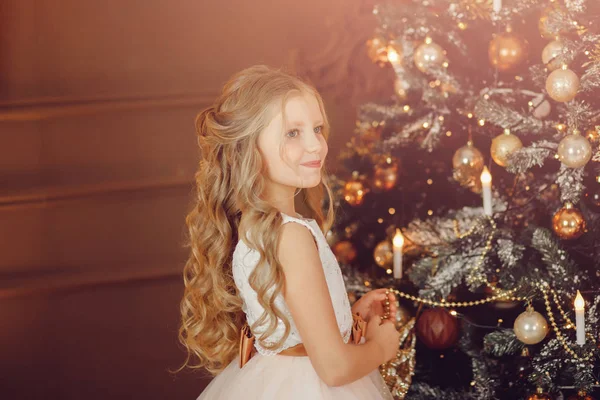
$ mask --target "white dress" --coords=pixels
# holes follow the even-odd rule
[[[324,383],[317,374],[308,357],[289,356],[277,355],[279,351],[303,343],[281,293],[276,300],[277,306],[287,314],[291,327],[290,335],[278,351],[271,351],[264,349],[255,339],[255,345],[257,352],[243,368],[239,369],[239,356],[211,381],[198,399],[215,400],[235,399],[254,400],[265,400],[300,399],[304,400],[333,399],[347,400],[394,399],[377,369],[365,376],[351,383],[333,388]],[[282,213],[283,223],[295,222],[308,228],[316,240],[328,287],[331,297],[340,333],[345,343],[349,340],[352,323],[351,309],[340,268],[318,224],[313,219],[295,218]],[[257,251],[250,248],[240,239],[234,251],[232,264],[235,283],[243,300],[243,308],[250,326],[259,318],[263,310],[258,302],[256,293],[248,284],[248,277],[259,261],[259,255]],[[268,340],[275,341],[283,336],[284,328],[283,322],[279,321],[277,330]],[[255,330],[254,334],[257,338],[262,332]]]

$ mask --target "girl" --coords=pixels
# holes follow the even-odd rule
[[[326,157],[329,128],[322,101],[316,90],[297,78],[264,66],[254,66],[232,76],[213,106],[201,112],[196,121],[201,160],[196,176],[197,202],[185,221],[189,229],[191,253],[184,270],[185,293],[181,305],[182,321],[179,336],[188,353],[186,364],[193,368],[204,368],[216,376],[198,399],[392,399],[391,395],[376,367],[396,356],[400,336],[391,321],[383,319],[383,303],[389,301],[391,314],[395,313],[394,298],[381,289],[366,293],[351,309],[339,266],[323,234],[333,221],[331,193],[324,181],[323,165]],[[256,354],[240,368],[240,331],[246,321],[254,337]],[[369,324],[362,344],[358,345],[349,342],[353,319],[352,313],[359,313]],[[321,206],[325,190],[329,196],[329,210],[324,217]]]

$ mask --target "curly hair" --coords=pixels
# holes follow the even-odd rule
[[[315,89],[295,76],[264,66],[254,66],[237,73],[227,83],[213,105],[200,113],[196,119],[197,138],[201,155],[198,169],[195,175],[196,189],[194,204],[187,217],[189,257],[183,270],[184,292],[180,307],[181,319],[179,339],[188,354],[182,368],[204,368],[213,375],[218,374],[236,357],[239,345],[239,333],[245,318],[242,309],[242,302],[233,279],[232,268],[232,254],[239,237],[260,254],[258,265],[249,276],[249,285],[256,291],[259,303],[266,310],[250,328],[265,327],[264,332],[257,338],[264,347],[271,349],[279,347],[289,335],[290,324],[285,315],[275,304],[275,300],[285,288],[285,277],[276,253],[282,219],[278,210],[261,198],[266,182],[266,167],[258,147],[258,136],[267,126],[277,112],[282,112],[287,98],[294,93],[309,93],[317,98],[324,120],[323,134],[327,140],[329,133],[329,125],[324,111],[322,99]],[[307,217],[315,219],[325,233],[330,227],[334,217],[331,191],[325,181],[326,172],[322,170],[320,183],[316,187],[302,188],[294,200],[297,209]],[[279,319],[285,326],[285,335],[275,343],[266,343],[266,339],[275,332]],[[329,199],[326,213],[323,207],[325,192]]]

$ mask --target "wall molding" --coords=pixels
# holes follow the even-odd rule
[[[219,94],[205,94],[197,95],[182,94],[174,95],[139,97],[91,98],[35,99],[24,102],[0,103],[0,122],[38,121],[47,119],[96,114],[118,111],[126,111],[142,109],[162,109],[188,107],[199,107],[211,104]]]

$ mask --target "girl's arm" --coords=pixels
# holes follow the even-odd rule
[[[311,362],[320,378],[330,386],[340,386],[354,381],[370,373],[385,361],[384,349],[377,343],[371,340],[361,345],[345,344],[340,334],[318,251],[312,233],[305,227],[296,223],[283,224],[277,253],[286,278],[284,297],[303,342]]]

